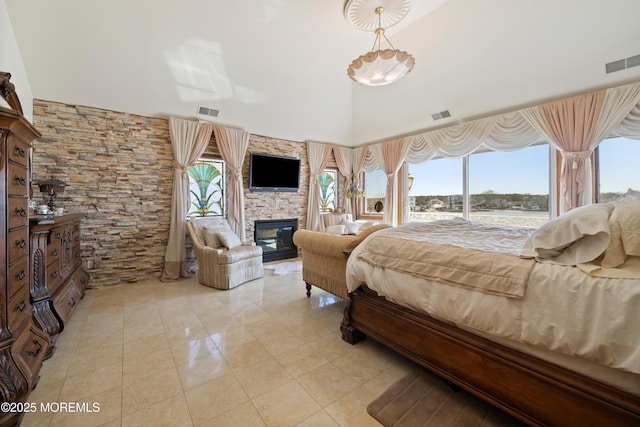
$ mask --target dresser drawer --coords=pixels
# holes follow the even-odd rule
[[[9,291],[9,296],[10,298],[20,290],[23,286],[28,285],[29,279],[29,260],[27,256],[19,261],[13,264],[9,268],[9,275],[8,279],[9,285],[8,287]]]
[[[30,321],[25,329],[16,339],[12,347],[12,352],[14,355],[14,360],[26,379],[30,390],[34,385],[38,378],[38,373],[45,355],[48,349],[49,338],[44,332],[35,327],[32,321]]]
[[[25,227],[13,230],[8,233],[8,239],[7,243],[9,255],[9,264],[10,264],[16,261],[20,258],[29,254],[29,250],[28,229]]]
[[[7,192],[9,195],[28,196],[28,182],[27,169],[23,166],[13,164],[9,162],[7,181]]]
[[[26,197],[8,197],[8,210],[7,214],[8,218],[8,225],[10,229],[22,226],[26,226],[28,223],[28,202]]]
[[[60,254],[60,244],[59,240],[55,239],[52,239],[51,244],[50,242],[47,246],[47,259],[50,264],[54,258],[57,259]]]
[[[29,158],[29,146],[18,142],[14,142],[9,145],[8,154],[9,160],[19,164],[25,167],[27,166]]]
[[[8,322],[11,330],[15,333],[21,330],[32,314],[32,307],[29,298],[29,288],[26,286],[17,291],[14,296],[10,298],[7,309],[8,313]]]
[[[45,282],[50,293],[54,293],[56,289],[60,284],[63,278],[63,275],[60,269],[60,263],[58,258],[54,258],[52,259],[48,259],[49,262],[45,272]]]
[[[70,281],[57,292],[53,299],[54,308],[57,314],[62,321],[63,327],[67,323],[80,300],[82,296],[80,290],[74,285],[73,281]]]

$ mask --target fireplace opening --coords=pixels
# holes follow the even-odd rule
[[[297,247],[293,242],[292,236],[297,229],[298,218],[290,219],[266,220],[256,220],[254,224],[254,240],[263,250],[263,262],[298,257],[298,252]]]

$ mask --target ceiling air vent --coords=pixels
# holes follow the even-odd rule
[[[219,113],[219,110],[214,109],[200,106],[198,109],[198,114],[201,115],[205,115],[213,117],[217,117]]]
[[[432,117],[434,121],[446,118],[451,117],[450,111],[446,110],[441,112],[433,114],[432,113]]]
[[[627,58],[614,61],[605,64],[606,74],[611,73],[638,66],[640,66],[640,55],[636,55]]]

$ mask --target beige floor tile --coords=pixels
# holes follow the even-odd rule
[[[132,414],[122,417],[122,427],[139,427],[143,426],[166,427],[189,427],[193,426],[189,410],[184,396],[176,396],[163,401],[158,402],[147,407]]]
[[[164,333],[144,337],[138,340],[126,342],[123,347],[123,360],[126,360],[143,356],[150,353],[170,348],[168,339]]]
[[[303,345],[280,354],[276,355],[275,358],[296,378],[327,363],[329,361],[308,344],[303,344]]]
[[[113,389],[122,385],[122,363],[121,360],[111,365],[91,371],[81,373],[77,373],[70,371],[64,382],[59,398],[63,401],[78,401],[89,396],[105,391]]]
[[[297,380],[302,386],[320,405],[324,407],[352,391],[363,383],[347,375],[331,363],[327,363],[297,378]]]
[[[249,398],[233,374],[229,374],[187,391],[185,395],[194,424],[197,426],[238,406],[249,401]]]
[[[255,408],[251,402],[247,402],[222,414],[195,426],[196,427],[229,427],[233,426],[252,427],[265,427],[265,424]]]
[[[171,350],[176,364],[186,364],[199,358],[208,357],[221,357],[221,353],[213,340],[209,337],[203,337],[205,338],[194,339],[186,341],[171,343]]]
[[[325,408],[325,410],[341,427],[379,427],[382,425],[367,413],[366,408],[369,403],[378,396],[361,387],[359,387],[350,393],[342,397]]]
[[[273,357],[260,342],[256,340],[234,347],[223,350],[223,355],[228,364],[232,369],[236,370],[245,368],[267,360]]]
[[[180,382],[176,369],[173,367],[164,371],[137,380],[128,384],[123,384],[122,413],[123,416],[129,415],[146,408],[154,404],[167,399],[182,395],[183,391]]]
[[[121,343],[115,345],[103,348],[103,349],[85,352],[77,352],[71,363],[72,371],[70,374],[75,375],[105,367],[122,361],[123,346]]]
[[[133,358],[128,359],[123,361],[123,384],[129,384],[141,378],[147,377],[153,374],[175,367],[174,360],[170,349],[166,348],[155,352],[149,353]]]
[[[256,397],[264,393],[272,390],[291,381],[293,378],[283,366],[276,359],[270,359],[266,361],[237,371],[236,370],[235,374],[247,394],[252,398]]]
[[[173,326],[167,327],[165,324],[165,334],[169,342],[172,347],[178,346],[186,341],[205,338],[209,337],[211,334],[200,322],[191,326]]]
[[[50,426],[53,427],[70,427],[77,426],[81,427],[100,426],[111,421],[119,421],[121,418],[121,412],[122,390],[120,386],[82,399],[73,401],[73,403],[81,404],[78,411],[59,411],[53,415]]]
[[[248,329],[243,326],[236,325],[232,328],[212,333],[210,336],[215,343],[219,350],[223,352],[223,355],[229,349],[243,345],[256,340],[256,338]]]
[[[89,291],[57,341],[58,347],[53,357],[44,362],[38,387],[30,396],[30,402],[49,402],[98,400],[101,405],[100,414],[27,414],[21,426],[71,425],[138,426],[154,425],[235,426],[295,425],[304,426],[379,426],[366,412],[366,405],[391,383],[416,366],[371,340],[352,346],[342,341],[338,327],[345,302],[316,288],[307,299],[300,273],[283,276],[269,276],[228,291],[222,291],[202,286],[193,278],[170,284],[154,281]]]
[[[221,354],[219,353],[207,356],[198,358],[176,366],[184,391],[191,389],[207,382],[218,378],[230,373],[231,371]]]
[[[331,417],[325,410],[321,410],[303,421],[296,425],[296,427],[341,427]]]
[[[269,392],[263,394],[251,400],[262,418],[268,426],[292,426],[306,419],[321,409],[317,402],[295,381],[291,381]]]

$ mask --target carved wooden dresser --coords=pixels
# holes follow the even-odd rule
[[[56,337],[63,329],[84,293],[90,275],[82,269],[80,254],[80,223],[84,215],[73,214],[44,218],[30,215],[28,205],[30,189],[30,168],[32,141],[42,136],[24,116],[9,73],[0,72],[0,157],[0,185],[2,189],[0,216],[0,402],[0,427],[20,425],[28,395],[37,385],[42,362],[53,354]]]
[[[31,291],[31,299],[35,316],[39,325],[45,330],[50,337],[48,356],[54,353],[56,337],[63,329],[84,293],[89,277],[88,273],[81,267],[80,248],[80,223],[84,215],[80,214],[71,214],[62,216],[48,217],[33,217],[30,222],[30,247],[32,272]]]
[[[29,222],[28,202],[29,192],[29,155],[32,140],[41,136],[31,123],[23,117],[21,107],[13,86],[9,81],[10,74],[0,72],[0,96],[9,103],[9,108],[0,106],[0,185],[2,189],[0,216],[0,254],[2,261],[0,265],[0,397],[3,402],[16,403],[15,407],[0,413],[0,425],[14,425],[20,422],[22,415],[19,407],[37,383],[41,363],[48,349],[49,336],[35,323],[30,299]]]

